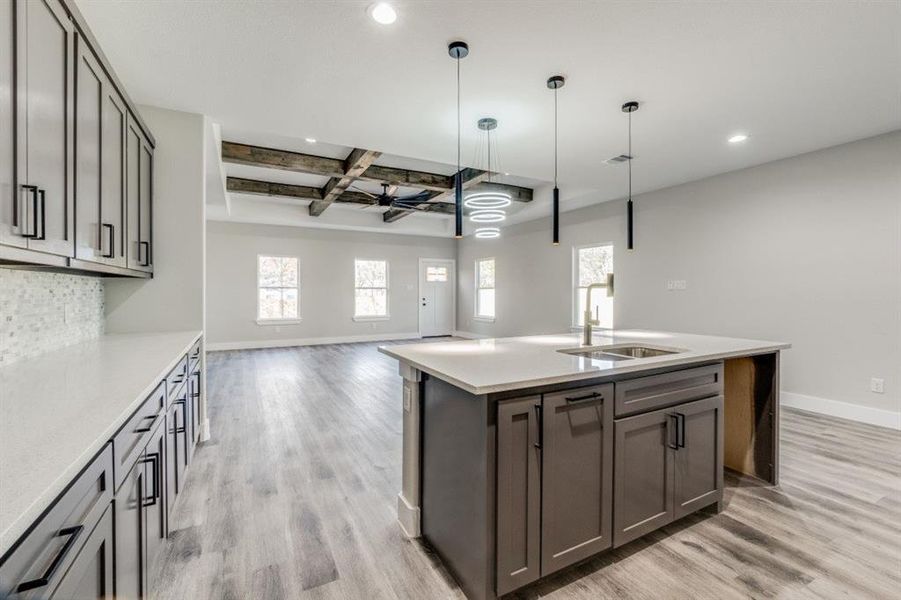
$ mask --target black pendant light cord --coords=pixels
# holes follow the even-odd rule
[[[460,59],[456,58],[456,72],[457,94],[457,176],[458,178],[461,168],[461,107],[460,74]]]
[[[555,86],[554,91],[554,164],[554,187],[558,188],[558,106],[557,89]]]
[[[628,114],[628,153],[629,157],[628,168],[628,175],[629,179],[628,186],[628,197],[630,203],[632,200],[632,162],[633,158],[632,153],[632,133],[631,118],[632,114],[630,111]]]

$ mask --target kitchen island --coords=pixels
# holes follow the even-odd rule
[[[599,333],[590,347],[581,345],[578,335],[549,335],[382,346],[380,351],[398,360],[403,381],[403,484],[398,499],[398,521],[408,537],[426,537],[470,598],[496,598],[605,550],[622,545],[699,509],[722,510],[724,468],[775,484],[778,480],[779,354],[786,343],[640,330]]]

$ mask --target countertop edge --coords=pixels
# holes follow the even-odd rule
[[[203,335],[203,331],[198,330],[188,343],[179,351],[174,353],[174,357],[162,370],[122,412],[97,438],[88,448],[75,458],[41,495],[32,502],[4,531],[0,532],[0,557],[17,543],[22,535],[26,534],[32,523],[42,516],[44,512],[66,489],[69,484],[89,465],[91,460],[98,454],[146,398],[165,378],[181,359]]]
[[[569,382],[594,379],[602,377],[633,373],[660,368],[665,368],[726,359],[766,354],[791,348],[791,344],[779,343],[758,347],[753,349],[692,355],[646,363],[641,363],[601,370],[570,374],[483,386],[474,386],[427,366],[393,352],[390,346],[384,346],[377,348],[380,352],[416,369],[447,382],[474,395],[480,395],[517,390]]]

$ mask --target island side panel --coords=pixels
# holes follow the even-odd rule
[[[494,566],[496,418],[487,397],[473,395],[441,380],[424,375],[422,417],[422,535],[435,550],[470,599],[494,598]]]
[[[403,432],[402,445],[402,487],[397,499],[397,515],[400,526],[407,537],[414,538],[421,536],[421,447],[421,386],[422,376],[420,371],[402,362],[398,371],[403,379],[402,400],[403,404],[402,421]]]

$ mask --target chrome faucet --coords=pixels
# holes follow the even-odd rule
[[[584,314],[584,318],[585,324],[583,332],[583,345],[588,346],[592,346],[592,326],[599,326],[599,318],[592,319],[591,310],[592,303],[591,302],[592,289],[598,289],[605,288],[608,297],[614,296],[614,274],[608,272],[605,283],[593,283],[588,286],[586,292],[586,308]]]

